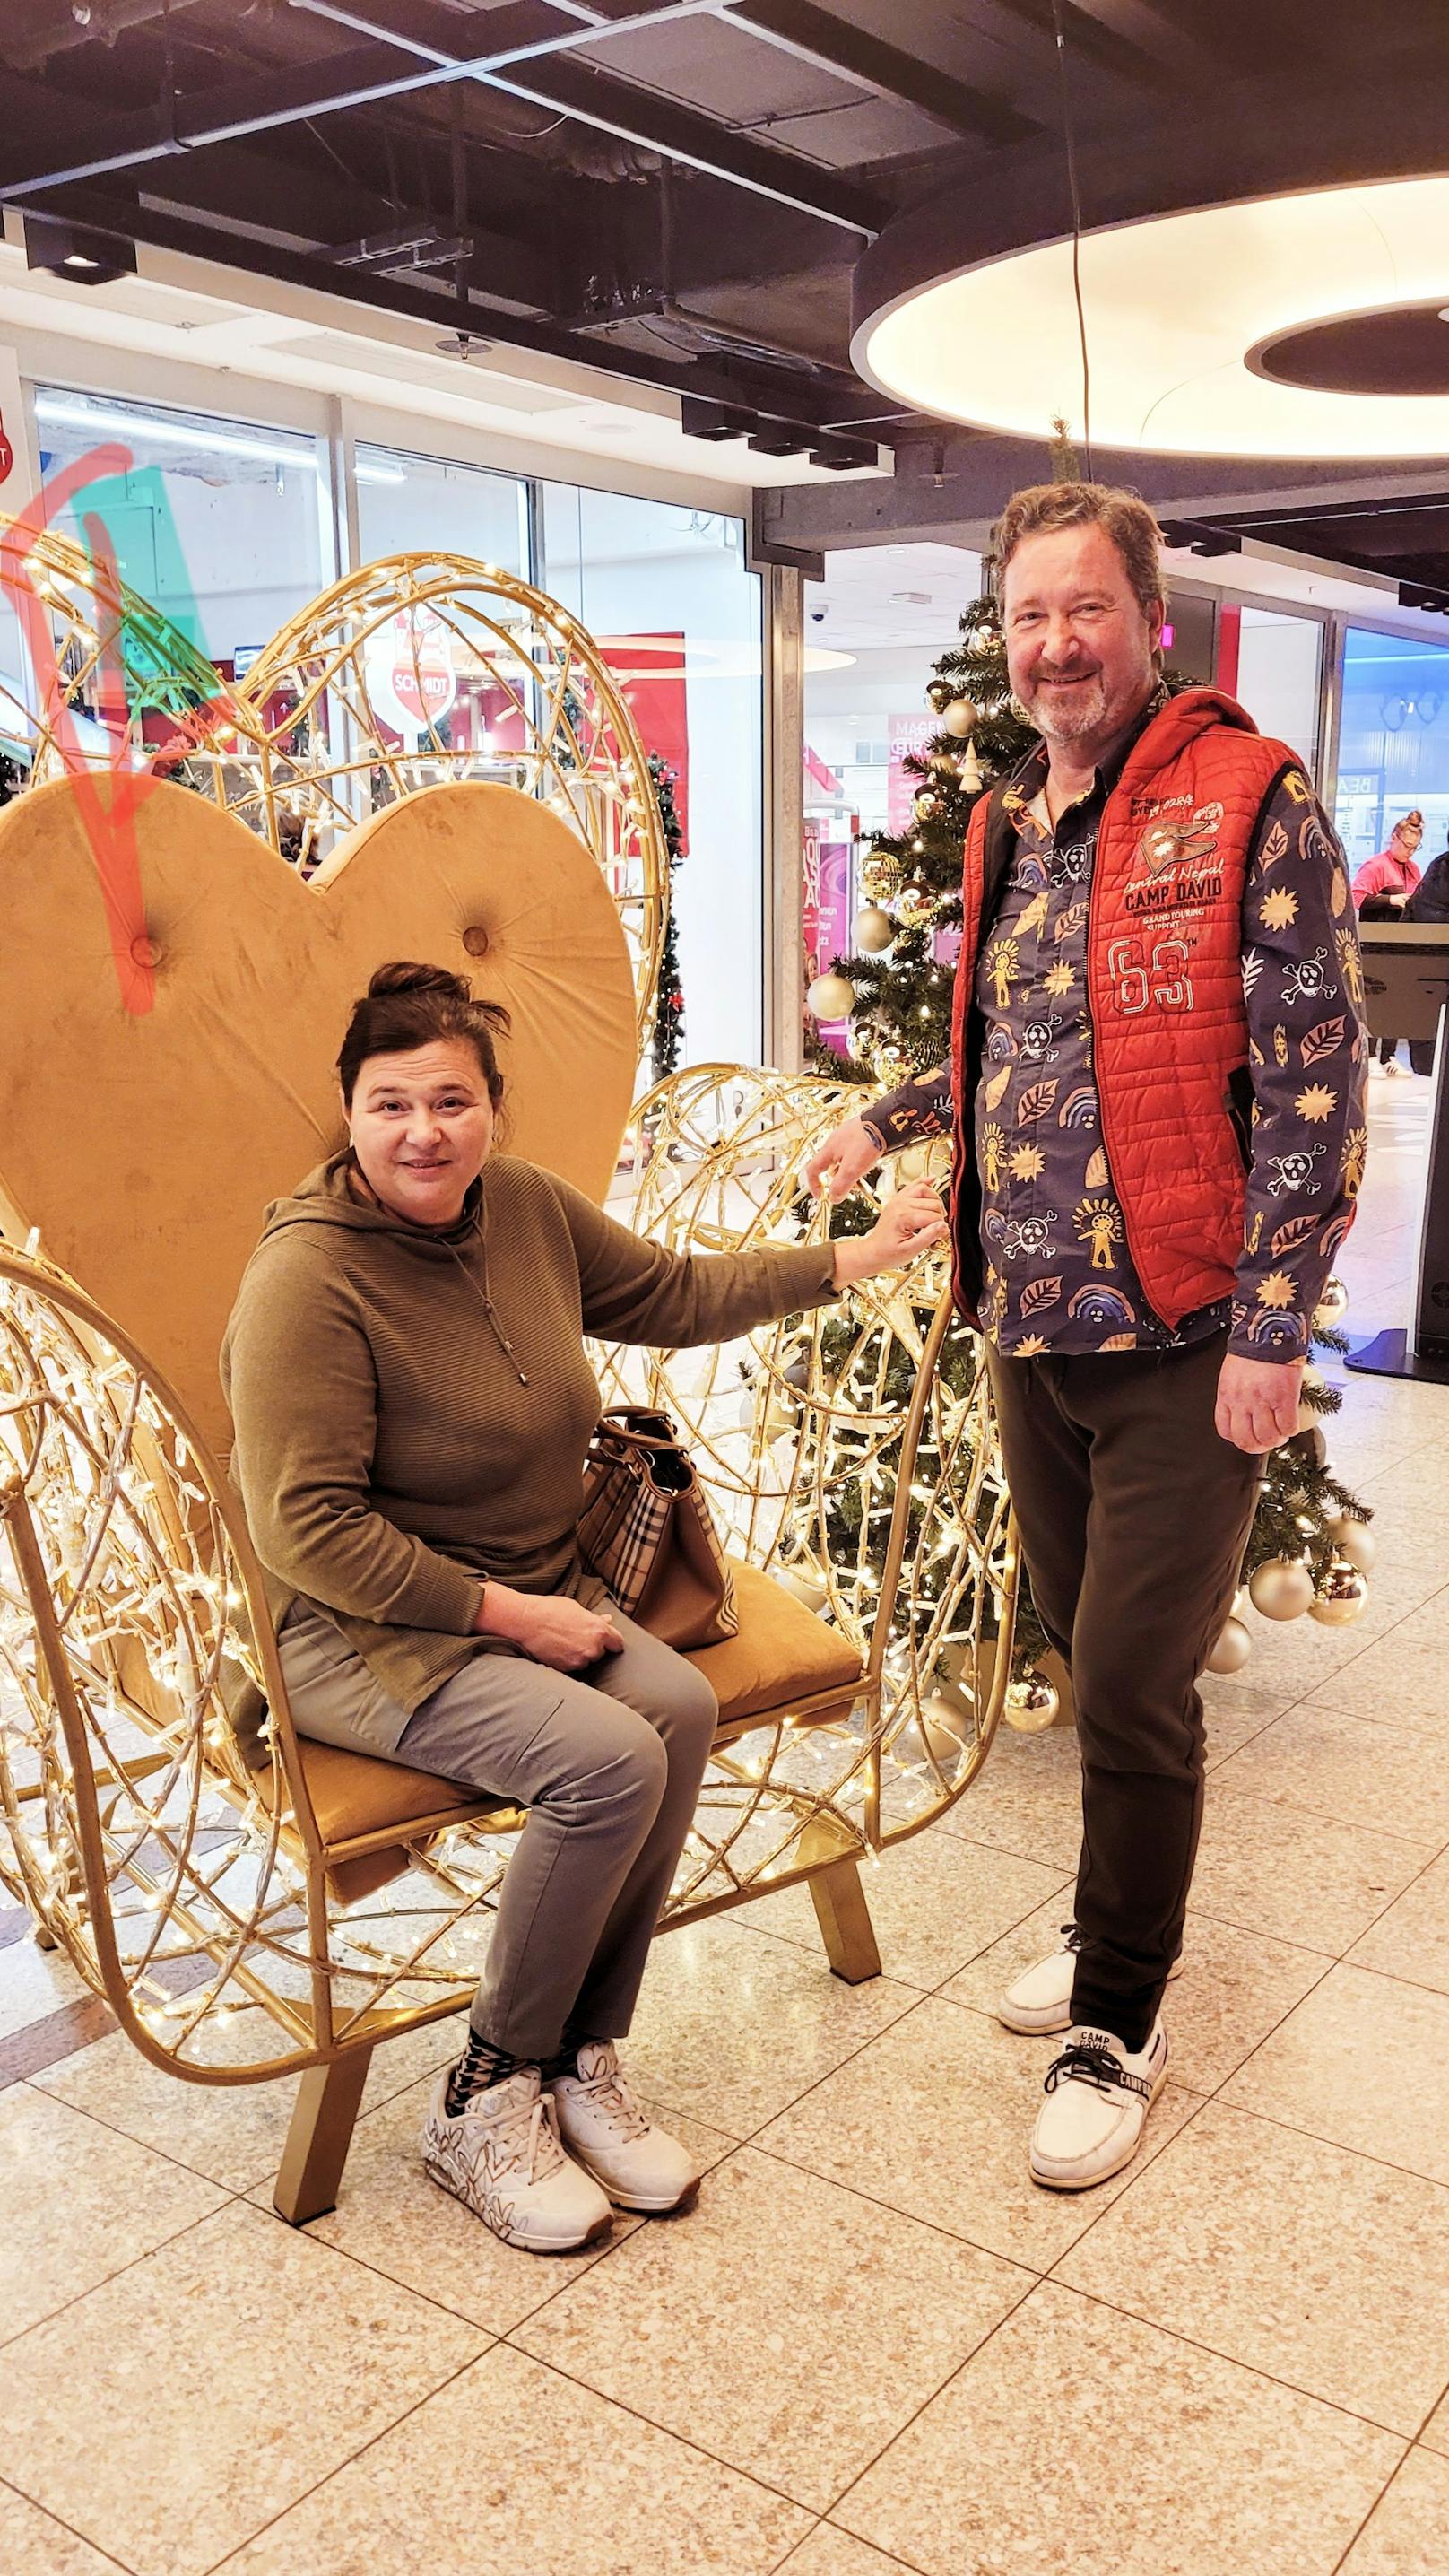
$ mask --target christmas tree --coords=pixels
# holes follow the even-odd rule
[[[848,1059],[811,1037],[810,1061],[822,1073],[884,1090],[943,1065],[949,1053],[956,939],[961,927],[962,851],[971,810],[982,794],[1012,769],[1035,738],[1012,699],[997,605],[989,595],[973,602],[959,619],[961,641],[935,664],[926,691],[942,729],[906,767],[918,781],[911,828],[903,834],[874,833],[861,870],[866,901],[854,920],[856,947],[811,986],[808,1004],[816,1020],[850,1019]],[[1346,1624],[1362,1614],[1373,1553],[1368,1510],[1329,1470],[1322,1421],[1338,1410],[1342,1396],[1312,1364],[1305,1375],[1298,1431],[1265,1460],[1265,1488],[1245,1552],[1242,1590],[1211,1656],[1210,1670],[1232,1673],[1246,1661],[1253,1641],[1241,1614],[1249,1602],[1270,1620],[1309,1614],[1325,1623]],[[1027,1729],[1053,1722],[1058,1694],[1038,1670],[1049,1645],[1024,1582],[1017,1620],[1008,1715]],[[974,1334],[955,1325],[943,1349],[941,1367],[946,1388],[964,1398],[978,1366]],[[1310,1353],[1343,1353],[1349,1346],[1339,1327],[1347,1298],[1334,1280],[1312,1322]],[[832,1220],[835,1231],[852,1233],[871,1221],[865,1201],[846,1199]],[[857,1542],[848,1502],[841,1501],[838,1538],[843,1562]]]
[[[955,939],[960,929],[962,852],[969,815],[982,793],[1013,767],[1035,737],[1011,698],[998,611],[990,596],[976,600],[960,618],[960,642],[935,664],[926,694],[942,725],[923,754],[908,757],[904,767],[917,782],[912,825],[905,833],[874,832],[861,869],[865,903],[854,920],[855,953],[839,958],[811,988],[810,1007],[817,1019],[850,1018],[850,1055],[846,1062],[812,1036],[810,1058],[817,1071],[887,1087],[943,1064],[948,1053]]]
[[[667,911],[661,955],[650,1062],[652,1082],[658,1083],[678,1068],[684,1032],[684,1003],[680,980],[678,930],[674,882],[685,855],[684,838],[675,795],[675,774],[658,754],[650,754],[648,764],[665,839],[668,865]]]

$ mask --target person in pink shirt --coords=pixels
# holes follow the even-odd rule
[[[1353,899],[1360,918],[1371,922],[1402,918],[1403,908],[1420,883],[1421,872],[1416,855],[1423,839],[1423,815],[1415,808],[1394,825],[1385,849],[1366,860],[1353,881]],[[1398,1073],[1396,1038],[1389,1036],[1372,1041],[1371,1067],[1383,1066],[1389,1073]]]

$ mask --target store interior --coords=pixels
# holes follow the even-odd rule
[[[1413,880],[1449,847],[1449,41],[1436,0],[1373,23],[1343,0],[960,0],[651,0],[35,1],[0,24],[11,111],[0,167],[0,2109],[0,2571],[12,2576],[410,2576],[450,2558],[608,2576],[1437,2576],[1449,2566],[1449,1397],[1449,929],[1353,921],[1353,882],[1412,819]],[[1013,774],[997,521],[1013,490],[1087,482],[1140,495],[1160,530],[1166,688],[1233,700],[1321,823],[1335,910],[1299,981],[1338,959],[1346,994],[1293,1039],[1306,1158],[1266,1204],[1286,1243],[1342,1082],[1359,1085],[1298,1405],[1272,1440],[1201,1660],[1206,1807],[1140,2153],[1084,2187],[1045,2188],[1026,2151],[1070,2021],[1005,2024],[1001,2000],[1072,1932],[1091,1732],[1032,1596],[982,1332],[962,1316],[947,1235],[869,1275],[831,1250],[961,1176],[949,1134],[862,1163],[842,1214],[815,1161],[843,1122],[943,1060],[958,956],[966,810]],[[339,1146],[336,1047],[366,977],[407,955],[505,1009],[503,1152],[573,1185],[656,1258],[785,1257],[797,1302],[718,1341],[589,1337],[599,1404],[663,1409],[732,1582],[735,1625],[680,1637],[718,1703],[709,1767],[661,1914],[612,2116],[688,2160],[698,2196],[628,2203],[545,2256],[438,2175],[435,2136],[534,1798],[300,1726],[217,1361],[262,1212]],[[471,1326],[529,1382],[495,1316],[485,1263]],[[803,1306],[813,1259],[839,1302]]]

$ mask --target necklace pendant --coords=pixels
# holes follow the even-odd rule
[[[520,1386],[526,1386],[530,1383],[527,1374],[521,1369],[518,1371]]]

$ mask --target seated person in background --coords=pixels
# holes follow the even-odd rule
[[[221,1369],[236,1431],[233,1468],[268,1584],[289,1700],[304,1735],[416,1767],[530,1810],[504,1880],[464,2055],[439,2080],[422,2136],[426,2170],[507,2242],[540,2251],[576,2248],[608,2230],[611,2204],[652,2213],[679,2207],[698,2187],[689,2152],[651,2123],[628,2086],[614,2044],[629,2028],[654,1928],[691,1820],[717,1722],[712,1691],[692,1665],[620,1613],[581,1564],[576,1540],[585,1453],[601,1407],[583,1337],[667,1345],[716,1344],[907,1260],[946,1233],[941,1201],[922,1183],[903,1190],[863,1238],[682,1258],[616,1224],[566,1181],[495,1149],[503,1090],[493,1037],[507,1017],[443,969],[400,962],[380,968],[353,1013],[338,1062],[350,1142],[269,1211],[229,1322]]]
[[[1399,920],[1421,880],[1416,855],[1423,838],[1423,817],[1416,808],[1403,817],[1393,828],[1385,849],[1366,860],[1353,879],[1352,894],[1360,919],[1366,923]],[[1397,1037],[1391,1036],[1371,1040],[1370,1070],[1384,1066],[1390,1074],[1397,1074]]]

